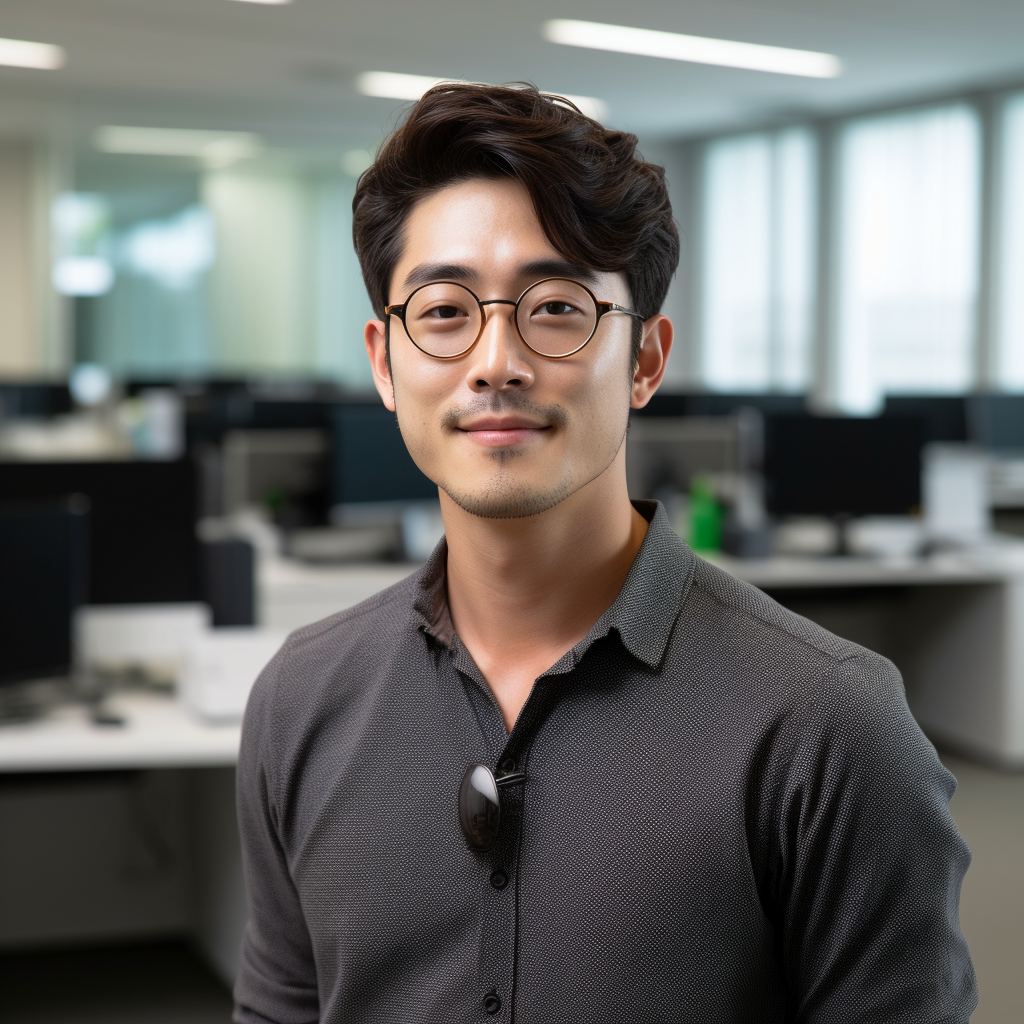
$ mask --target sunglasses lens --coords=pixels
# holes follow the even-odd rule
[[[500,804],[497,784],[494,775],[486,765],[476,763],[468,768],[463,778],[459,795],[459,810],[461,826],[467,843],[472,850],[487,851],[493,847],[497,837],[500,820]]]

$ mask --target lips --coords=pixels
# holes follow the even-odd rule
[[[512,446],[522,444],[550,429],[549,425],[535,422],[525,417],[485,417],[468,421],[457,428],[474,441],[488,447]]]

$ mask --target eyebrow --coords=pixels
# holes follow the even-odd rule
[[[531,278],[542,279],[548,277],[566,277],[592,284],[596,283],[597,271],[568,260],[547,258],[533,261],[520,265],[516,272],[517,277],[525,279]],[[425,263],[414,268],[405,278],[404,289],[412,289],[424,284],[439,281],[469,281],[478,278],[477,272],[467,265],[453,263]]]

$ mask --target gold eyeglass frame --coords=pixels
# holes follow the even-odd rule
[[[415,288],[403,303],[387,305],[384,310],[389,327],[391,315],[398,316],[409,339],[417,349],[432,358],[446,360],[461,358],[473,349],[484,332],[487,320],[485,306],[495,304],[505,304],[514,306],[512,320],[520,339],[529,350],[540,357],[550,359],[561,359],[576,354],[590,342],[596,333],[602,317],[611,312],[623,313],[643,321],[642,314],[612,302],[599,300],[585,284],[570,278],[550,277],[535,282],[526,288],[516,300],[504,299],[481,300],[470,288],[461,282],[451,281],[428,282]],[[532,289],[551,281],[565,281],[583,289],[594,303],[597,313],[592,331],[585,341],[571,351],[557,355],[540,352],[533,348],[524,336],[518,320],[518,312],[523,299]],[[480,307],[481,318],[478,334],[468,346],[459,352],[451,355],[438,355],[423,348],[410,333],[405,318],[407,306],[419,291],[439,284],[448,284],[458,286],[470,294]]]

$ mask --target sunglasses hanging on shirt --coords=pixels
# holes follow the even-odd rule
[[[486,852],[492,849],[497,839],[501,818],[500,789],[525,781],[525,773],[515,773],[497,777],[486,764],[477,763],[469,766],[463,777],[459,793],[459,812],[460,824],[467,844],[473,851]]]

